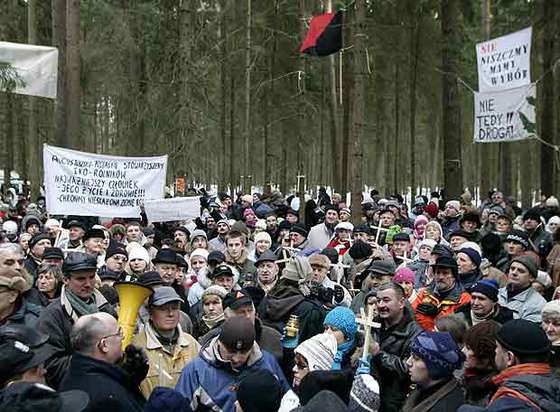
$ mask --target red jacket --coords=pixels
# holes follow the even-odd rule
[[[433,331],[435,327],[435,323],[436,319],[443,317],[455,312],[459,308],[467,303],[469,303],[471,299],[470,295],[466,292],[458,285],[456,285],[455,289],[447,296],[443,299],[439,298],[436,293],[428,288],[423,288],[419,290],[416,300],[411,305],[415,313],[417,321],[425,331]],[[437,313],[435,316],[431,316],[418,312],[417,307],[422,303],[429,303],[433,305],[437,308]]]

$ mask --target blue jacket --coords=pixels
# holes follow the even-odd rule
[[[267,369],[279,379],[285,394],[290,388],[282,371],[274,357],[270,353],[261,350],[256,342],[246,364],[242,370],[236,371],[231,368],[230,364],[221,360],[218,353],[218,338],[216,337],[208,342],[201,350],[198,356],[186,366],[181,375],[175,389],[186,398],[188,403],[193,411],[204,410],[231,412],[235,410],[236,393],[238,383],[246,374],[259,369]]]

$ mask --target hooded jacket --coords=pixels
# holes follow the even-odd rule
[[[185,367],[177,384],[175,390],[185,397],[192,410],[211,410],[217,412],[235,410],[236,392],[239,382],[246,374],[259,369],[266,369],[276,376],[282,387],[282,394],[290,389],[282,371],[273,356],[267,352],[261,350],[258,344],[254,344],[248,359],[246,363],[241,370],[234,370],[230,363],[221,359],[218,349],[218,338],[216,337],[203,347],[197,357]]]
[[[546,300],[533,288],[529,287],[524,291],[510,298],[508,296],[507,287],[499,289],[498,298],[499,304],[513,311],[513,315],[514,319],[523,319],[535,322],[541,322],[541,314],[543,306],[546,304]]]

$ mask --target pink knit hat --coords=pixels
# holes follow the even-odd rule
[[[398,283],[407,282],[415,284],[415,276],[414,272],[410,269],[406,267],[402,267],[396,271],[396,273],[393,278],[393,282]]]

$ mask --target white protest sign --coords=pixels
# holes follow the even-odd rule
[[[532,27],[530,27],[511,34],[486,41],[476,45],[478,71],[479,91],[483,92],[508,89],[530,84],[530,61],[531,47]]]
[[[9,63],[23,82],[23,86],[20,85],[13,90],[14,93],[30,95],[55,99],[57,97],[58,49],[54,47],[41,46],[4,42],[0,42],[0,62]]]
[[[57,215],[103,216],[116,217],[140,217],[140,204],[149,199],[159,199],[163,197],[167,165],[167,156],[151,157],[127,157],[99,155],[44,145],[43,155],[44,167],[44,180],[47,210],[50,214]]]
[[[144,203],[144,209],[149,222],[158,222],[179,221],[191,219],[195,219],[200,216],[200,197],[176,197],[178,198],[173,198],[154,200],[149,200]]]
[[[536,134],[536,118],[535,114],[536,96],[536,83],[528,86],[497,92],[474,93],[474,141],[478,143],[485,143],[515,141],[530,138]]]

